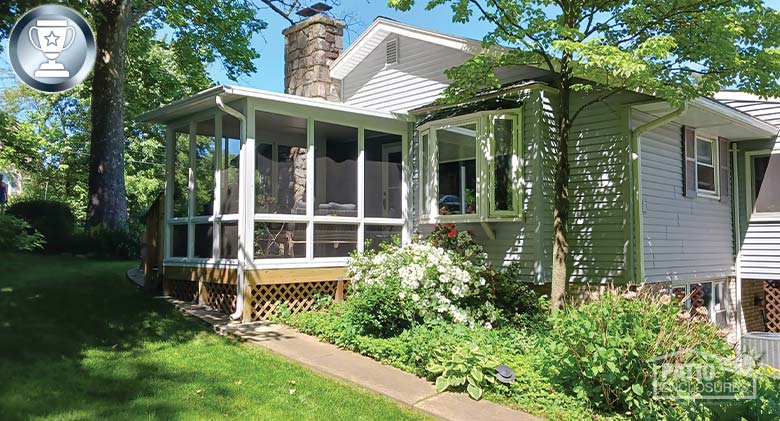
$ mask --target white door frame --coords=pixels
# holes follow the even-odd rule
[[[400,162],[401,179],[398,186],[396,187],[399,191],[399,195],[402,195],[403,183],[403,149],[402,142],[397,142],[381,144],[382,158],[382,163],[386,163],[389,165],[382,165],[381,178],[382,176],[383,198],[383,217],[389,217],[389,203],[390,179],[389,169],[390,167],[389,155],[393,153],[401,154],[401,164]]]

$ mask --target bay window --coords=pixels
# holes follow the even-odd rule
[[[433,222],[441,220],[462,221],[486,221],[519,217],[521,213],[521,178],[520,167],[521,145],[520,129],[521,123],[519,110],[483,112],[443,121],[435,121],[420,128],[419,137],[420,199],[421,219]]]

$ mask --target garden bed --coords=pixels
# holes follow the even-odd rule
[[[472,241],[470,235],[449,225],[436,227],[432,235],[424,241],[408,245],[388,245],[383,251],[354,255],[350,265],[351,293],[343,304],[322,298],[311,312],[293,315],[282,306],[277,318],[300,331],[436,382],[437,389],[465,392],[477,399],[486,399],[543,417],[568,420],[605,419],[780,419],[780,380],[773,369],[738,364],[733,351],[702,309],[689,310],[673,297],[646,290],[611,289],[589,303],[567,308],[549,317],[546,298],[536,296],[523,284],[516,281],[511,267],[498,271],[489,266],[480,247]],[[721,382],[751,388],[755,379],[757,398],[713,400],[712,392],[696,390],[707,382]],[[676,367],[708,367],[713,372],[671,377],[662,383],[654,382],[658,365]],[[497,367],[508,366],[514,374],[497,379]],[[675,393],[662,399],[655,389],[660,384]]]

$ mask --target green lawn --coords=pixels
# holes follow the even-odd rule
[[[97,261],[65,257],[22,255],[0,255],[0,419],[204,419],[227,418],[254,419],[372,419],[394,420],[419,419],[423,417],[379,396],[321,376],[261,349],[213,334],[198,321],[185,317],[163,301],[153,299],[139,291],[125,279],[125,271],[135,263]]]

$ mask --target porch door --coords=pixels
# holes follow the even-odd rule
[[[401,209],[395,209],[396,205],[402,203],[402,146],[400,142],[397,143],[382,144],[382,184],[383,188],[382,192],[383,196],[382,201],[383,217],[400,217]]]

